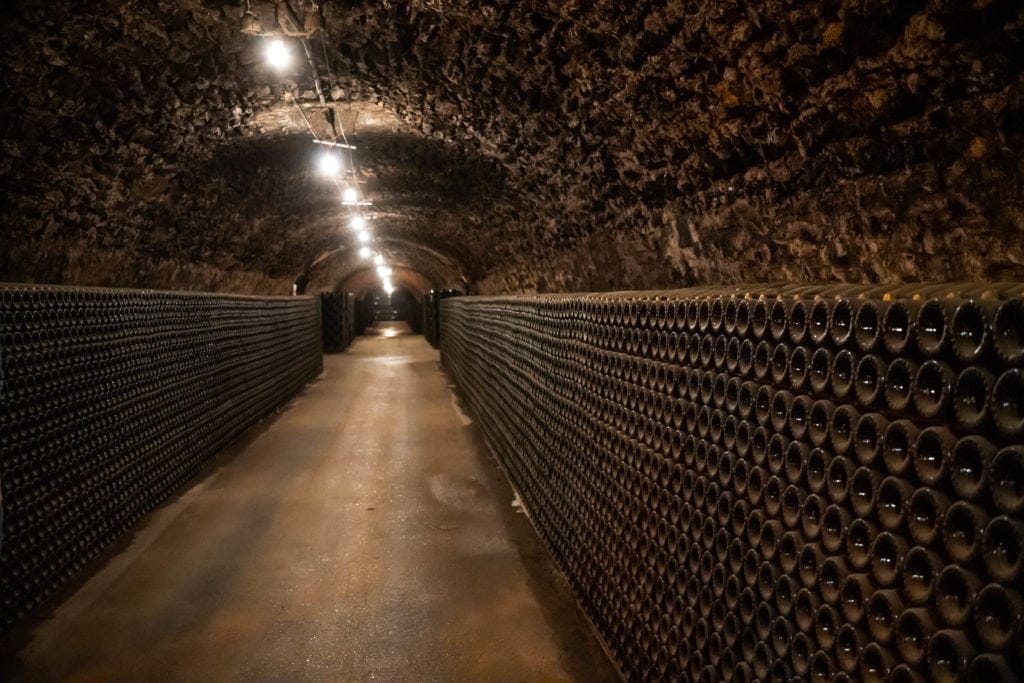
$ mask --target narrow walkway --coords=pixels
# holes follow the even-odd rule
[[[348,353],[325,357],[325,374],[263,425],[211,465],[208,474],[145,520],[132,537],[93,566],[93,575],[44,615],[0,643],[4,661],[0,680],[179,680],[466,681],[615,680],[615,674],[526,518],[512,509],[512,494],[473,426],[459,412],[436,353],[421,337],[403,333],[406,328],[390,324],[357,341]]]

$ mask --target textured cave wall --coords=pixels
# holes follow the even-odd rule
[[[425,132],[479,146],[503,162],[520,194],[518,202],[494,210],[488,220],[501,222],[503,239],[488,255],[481,291],[579,290],[761,280],[911,281],[928,279],[1024,277],[1022,119],[1023,10],[1019,2],[879,2],[875,1],[627,3],[606,1],[594,3],[363,3],[357,20],[346,14],[349,30],[338,45],[362,80],[376,84],[390,105]]]
[[[927,279],[1024,278],[1024,80],[1024,10],[1019,2],[735,1],[634,3],[437,0],[337,2],[323,2],[339,106],[382,104],[403,119],[400,126],[363,129],[357,136],[380,237],[396,247],[394,263],[427,272],[430,281],[456,274],[475,292],[656,288],[696,283],[777,280],[913,281]],[[297,278],[324,278],[326,260],[353,264],[342,211],[328,187],[311,176],[309,138],[290,111],[286,91],[311,101],[311,82],[301,66],[278,76],[262,64],[258,41],[238,34],[241,3],[216,0],[80,3],[21,0],[0,21],[0,230],[0,279],[284,293]]]

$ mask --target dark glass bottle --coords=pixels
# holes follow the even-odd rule
[[[974,657],[971,661],[967,673],[966,679],[972,683],[1019,683],[1020,677],[1019,673],[1015,670],[1007,657],[991,653],[984,653]]]
[[[844,455],[851,450],[854,428],[861,416],[854,406],[844,403],[833,412],[830,427],[830,441],[835,453]]]
[[[944,629],[935,632],[929,640],[927,656],[928,670],[932,680],[942,683],[956,683],[965,677],[969,663],[975,654],[975,650],[966,633],[960,630]]]
[[[883,318],[883,342],[887,350],[895,356],[902,355],[911,349],[914,336],[914,321],[921,302],[910,300],[904,301],[898,300],[892,302],[886,311]]]
[[[1018,368],[1004,371],[996,381],[990,397],[990,410],[996,425],[1003,434],[1013,437],[1019,436],[1024,430],[1024,371]]]
[[[847,560],[851,566],[857,569],[866,569],[871,562],[871,548],[877,534],[877,528],[870,522],[862,518],[858,518],[853,520],[847,528],[846,539]]]
[[[826,489],[829,497],[833,503],[840,503],[845,502],[849,494],[850,481],[853,475],[854,469],[853,460],[841,455],[836,455],[831,458],[828,464]]]
[[[1024,512],[1024,446],[1018,445],[1013,445],[1006,447],[999,451],[991,463],[988,480],[992,498],[1001,511],[1008,514],[1019,514]]]
[[[905,520],[907,506],[914,491],[913,485],[907,480],[899,477],[889,476],[881,480],[878,487],[876,505],[876,516],[881,526],[886,530],[895,531],[899,529]]]
[[[981,427],[988,417],[989,401],[995,382],[995,377],[985,369],[977,366],[969,366],[958,375],[952,393],[952,403],[957,421],[963,428],[972,430]]]
[[[933,426],[922,430],[914,444],[913,457],[914,470],[919,480],[927,486],[936,486],[942,482],[946,474],[947,469],[952,458],[953,450],[957,442],[955,435],[948,428]]]
[[[788,376],[791,387],[795,390],[802,390],[807,386],[809,377],[811,359],[812,355],[806,346],[796,346],[793,350],[789,358]]]
[[[990,303],[973,300],[964,300],[955,308],[949,325],[952,350],[959,359],[966,363],[973,363],[985,355],[988,350],[991,340],[991,316],[994,307]]]
[[[846,623],[841,626],[837,633],[835,642],[836,660],[842,670],[849,674],[858,671],[862,649],[867,644],[867,640],[862,630],[850,623]]]
[[[974,600],[981,587],[981,583],[977,575],[973,572],[955,564],[949,564],[942,569],[935,583],[935,603],[940,618],[945,625],[951,627],[961,627],[967,623]]]
[[[855,344],[863,353],[870,353],[881,345],[883,333],[882,324],[885,309],[889,306],[886,302],[868,299],[859,301],[854,314],[853,331]]]
[[[992,330],[993,346],[1000,359],[1008,365],[1019,365],[1024,358],[1024,299],[1014,298],[1001,302],[994,315],[992,323]]]
[[[992,519],[985,528],[982,540],[982,557],[989,574],[998,581],[1009,584],[1016,582],[1021,575],[1024,564],[1024,521],[1007,515],[1001,515]]]
[[[884,530],[876,536],[870,548],[870,564],[872,576],[875,582],[882,586],[891,586],[899,578],[902,561],[907,551],[907,542],[901,537]]]
[[[916,490],[907,503],[907,519],[908,529],[913,540],[920,545],[930,545],[936,541],[942,532],[945,515],[950,505],[949,497],[937,490],[925,487]]]
[[[893,657],[889,651],[877,642],[869,642],[861,651],[859,672],[863,683],[887,683],[894,663]]]
[[[855,515],[862,517],[867,517],[876,512],[877,496],[883,476],[880,471],[867,467],[859,467],[853,474],[850,480],[850,502]]]
[[[895,632],[895,641],[899,654],[903,661],[912,665],[919,665],[924,662],[927,652],[927,645],[932,635],[936,630],[935,620],[931,611],[924,607],[913,607],[903,611],[897,620]]]
[[[912,466],[913,447],[919,434],[918,428],[911,421],[902,419],[891,422],[886,430],[882,450],[883,461],[891,474],[901,475]]]
[[[870,466],[880,459],[884,442],[884,435],[888,428],[889,422],[884,416],[878,413],[868,413],[861,416],[855,426],[853,438],[854,444],[854,452],[860,465]]]
[[[926,418],[937,418],[944,414],[951,404],[956,375],[948,364],[934,359],[925,362],[919,367],[914,379],[912,394],[914,406],[918,414]]]
[[[831,388],[834,395],[845,400],[851,393],[854,388],[857,359],[850,350],[841,350],[833,359],[829,374]]]
[[[836,410],[836,406],[833,402],[826,400],[818,400],[812,406],[808,418],[808,435],[815,446],[821,447],[825,445],[828,440],[833,415]]]
[[[947,509],[942,522],[942,539],[949,557],[955,562],[965,564],[969,562],[979,554],[984,530],[990,518],[983,508],[965,501],[956,501]]]
[[[933,357],[939,355],[948,347],[949,337],[949,319],[955,304],[947,300],[931,299],[926,302],[920,307],[915,323],[915,336],[918,348],[925,356]]]
[[[1012,644],[1018,624],[1024,611],[1024,599],[1017,590],[995,583],[991,583],[983,588],[978,594],[973,610],[975,632],[983,646],[1001,652]]]
[[[910,406],[912,401],[914,380],[918,371],[918,364],[907,358],[899,357],[890,362],[886,370],[883,391],[886,403],[892,411],[906,411]]]
[[[809,416],[813,403],[812,399],[804,394],[793,398],[788,408],[788,426],[791,436],[795,439],[800,440],[804,439],[807,433]]]
[[[958,495],[963,498],[976,501],[984,491],[986,485],[987,473],[996,454],[996,448],[986,438],[975,435],[971,435],[958,440],[953,450],[948,473],[951,484]]]
[[[874,592],[868,600],[866,615],[867,627],[872,638],[880,643],[889,643],[894,637],[896,622],[905,607],[904,603],[898,591],[894,589],[881,589]]]
[[[819,395],[825,394],[829,389],[829,382],[831,371],[833,364],[833,353],[826,348],[820,347],[815,350],[810,359],[808,375],[808,381],[811,389],[814,394]]]
[[[809,490],[820,495],[826,491],[827,481],[827,470],[832,456],[822,448],[813,448],[808,454],[806,468],[806,479]]]
[[[833,504],[826,507],[822,515],[820,539],[823,547],[830,553],[836,553],[842,548],[846,537],[846,531],[852,520],[852,514],[843,506]]]
[[[875,589],[869,575],[864,573],[855,573],[847,576],[842,585],[840,596],[840,609],[843,616],[849,624],[860,624],[864,619],[869,598]]]
[[[812,540],[817,539],[821,533],[822,520],[826,506],[825,500],[816,494],[809,494],[804,498],[800,516],[799,515],[800,528],[805,538]]]
[[[903,558],[901,575],[904,594],[912,605],[922,605],[928,603],[932,600],[937,579],[943,566],[942,558],[936,553],[922,546],[915,546],[909,550]]]

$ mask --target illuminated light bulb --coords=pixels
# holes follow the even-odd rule
[[[320,155],[317,162],[318,167],[321,174],[327,177],[336,177],[340,175],[342,170],[342,161],[337,155],[325,152]]]
[[[390,280],[385,280],[383,284],[384,291],[389,295],[393,294],[394,290],[394,287]]]
[[[343,191],[342,196],[342,200],[344,204],[349,205],[353,205],[357,203],[359,198],[357,190],[353,187],[346,187]]]
[[[392,269],[386,266],[379,266],[377,269],[378,276],[384,279],[390,278],[393,272]]]
[[[359,231],[365,229],[366,225],[366,221],[364,217],[357,215],[352,218],[350,224],[353,229]]]
[[[384,264],[384,259],[382,255],[378,254],[374,257],[374,263],[379,266]]]
[[[270,42],[266,50],[266,55],[267,61],[274,69],[284,69],[291,63],[291,55],[284,41],[277,39]]]
[[[372,255],[372,251],[368,246],[364,246],[359,249],[359,256],[363,259],[369,259]]]
[[[371,239],[371,234],[367,231],[363,230],[358,233],[357,238],[360,243],[365,244],[369,243]]]

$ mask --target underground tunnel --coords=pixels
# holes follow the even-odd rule
[[[0,680],[874,681],[1024,681],[1024,6],[1012,0],[858,0],[662,2],[458,0],[15,1],[1,11],[0,57]]]

